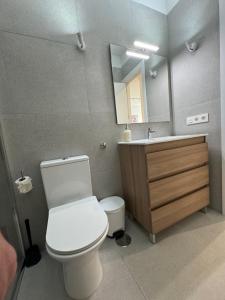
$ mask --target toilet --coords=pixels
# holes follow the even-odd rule
[[[89,156],[83,155],[79,156],[41,162],[40,166],[43,183],[49,211],[46,238],[46,249],[49,255],[54,259],[62,263],[64,279],[65,289],[70,297],[74,299],[84,299],[89,297],[97,288],[102,280],[103,274],[102,267],[99,256],[99,249],[106,237],[108,232],[108,221],[107,216],[96,198],[92,193],[92,187],[89,160]]]

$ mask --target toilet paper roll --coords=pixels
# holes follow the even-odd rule
[[[15,182],[15,183],[17,186],[19,193],[25,194],[31,191],[33,187],[32,184],[32,179],[28,176],[23,176],[25,177],[18,178]]]

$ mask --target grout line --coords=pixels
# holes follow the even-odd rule
[[[61,44],[70,46],[74,46],[75,44],[75,35],[74,38],[74,44],[52,39],[39,36],[35,36],[30,34],[15,32],[7,30],[0,29],[1,34],[2,33],[6,33],[10,34],[17,35],[25,37],[33,38],[34,39],[38,39],[51,42]]]
[[[145,293],[144,289],[143,288],[138,282],[131,272],[129,268],[129,266],[124,259],[124,258],[121,254],[121,258],[124,264],[125,265],[128,272],[136,284],[142,295],[143,295],[144,299],[149,300],[149,299]]]
[[[18,296],[19,296],[20,290],[22,283],[25,270],[25,267],[24,269],[22,265],[21,268],[19,271],[20,273],[19,272],[16,284],[15,289],[13,292],[12,296],[12,300],[17,300]]]
[[[121,259],[123,262],[129,274],[136,284],[140,292],[143,296],[145,300],[150,300],[150,299],[146,294],[143,287],[140,285],[130,270],[128,262],[127,264],[124,258],[125,256],[122,255],[120,251],[118,251],[119,253],[119,257],[120,255]]]
[[[150,300],[146,295],[143,288],[141,287],[135,278],[132,274],[130,270],[128,265],[124,259],[124,257],[119,250],[117,251],[116,251],[119,256],[119,257],[121,260],[126,270],[131,278],[135,283],[136,284],[139,291],[144,298],[146,300]]]
[[[20,115],[18,116],[30,115],[34,115],[38,116],[40,115],[44,115],[49,116],[47,115],[54,116],[63,115],[80,114],[78,115],[86,114],[90,114],[90,112],[86,111],[82,112],[82,111],[63,111],[59,112],[52,112],[54,113],[48,112],[20,112],[10,113],[4,112],[0,114],[7,117],[8,116]],[[111,112],[102,112],[105,114]]]

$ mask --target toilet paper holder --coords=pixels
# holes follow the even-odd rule
[[[21,177],[18,179],[21,181],[25,180],[24,171],[22,170],[20,171]]]
[[[19,193],[24,194],[29,193],[33,188],[32,183],[32,179],[28,176],[24,176],[24,173],[22,169],[20,172],[21,173],[21,177],[16,180],[15,183],[19,192]]]

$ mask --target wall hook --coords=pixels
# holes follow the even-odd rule
[[[77,33],[76,34],[77,48],[82,51],[85,51],[86,47],[86,46],[83,35],[81,32],[79,32]]]
[[[106,142],[101,142],[100,145],[100,149],[106,149],[107,145]]]
[[[185,45],[187,49],[190,53],[193,53],[197,51],[199,47],[199,44],[195,41],[191,42],[187,41],[186,40]]]

